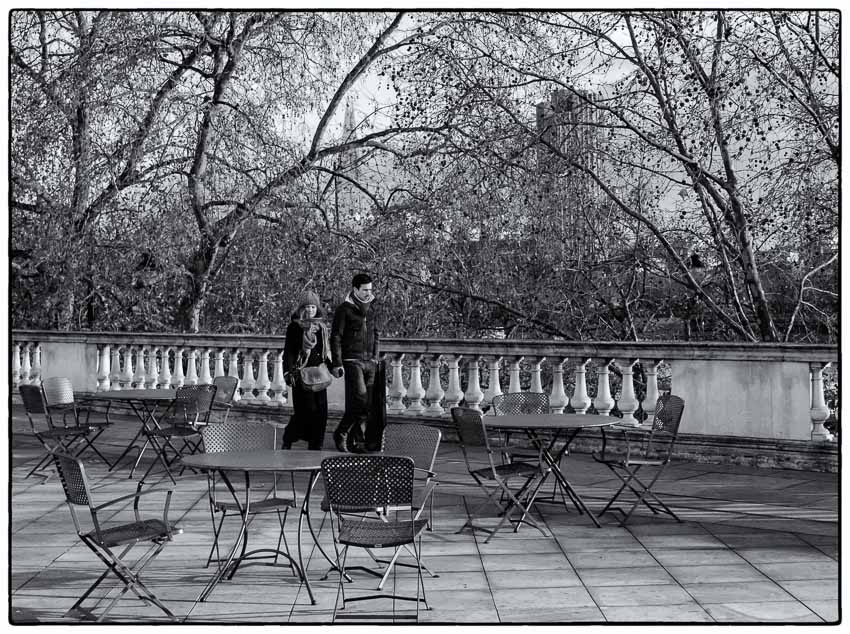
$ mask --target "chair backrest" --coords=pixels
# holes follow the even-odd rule
[[[233,451],[274,450],[276,443],[276,436],[275,429],[272,425],[257,421],[235,421],[206,425],[201,430],[205,453],[213,453]]]
[[[81,461],[69,455],[61,453],[51,454],[62,484],[66,499],[69,505],[91,505],[91,492],[87,477]]]
[[[44,402],[43,392],[41,386],[27,384],[19,386],[19,391],[21,398],[32,432],[36,434],[47,429],[53,428],[53,421]],[[37,421],[41,429],[37,429]]]
[[[71,381],[66,377],[50,377],[42,379],[42,387],[44,394],[45,402],[48,408],[52,406],[74,405],[74,391]]]
[[[178,387],[173,406],[176,418],[185,422],[208,422],[210,412],[216,393],[216,385],[198,384]]]
[[[463,407],[456,407],[451,409],[451,413],[462,448],[471,447],[487,447],[489,450],[489,443],[486,430],[483,424],[483,418],[481,413],[475,409]]]
[[[44,406],[42,387],[35,385],[19,385],[19,391],[25,410],[27,414],[46,414],[45,404]]]
[[[238,386],[238,378],[231,376],[218,376],[213,379],[213,383],[216,387],[215,402],[228,404],[232,403]]]
[[[399,455],[413,458],[415,468],[432,472],[441,440],[441,431],[437,428],[419,424],[405,423],[388,424],[384,429],[383,436],[383,454],[388,455]]]
[[[412,505],[413,495],[414,465],[413,459],[405,456],[397,456],[366,454],[337,456],[324,459],[321,465],[327,499],[332,509],[369,508],[377,508]]]
[[[669,434],[676,436],[678,432],[684,409],[684,402],[682,398],[669,393],[663,395],[658,399],[651,428],[653,434],[660,433]]]
[[[549,399],[547,394],[534,392],[512,392],[499,395],[493,398],[492,403],[493,408],[496,415],[549,414]]]

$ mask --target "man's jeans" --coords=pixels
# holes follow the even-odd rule
[[[372,444],[379,443],[380,439],[373,438],[374,432],[370,434],[370,427],[375,427],[369,422],[374,383],[377,366],[376,362],[357,360],[343,362],[345,386],[345,412],[336,430],[336,434],[351,434],[350,442],[363,442],[364,438],[363,429],[363,424],[367,423],[365,438],[366,442]]]

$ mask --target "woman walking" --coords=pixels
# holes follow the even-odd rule
[[[328,411],[326,387],[317,390],[315,385],[306,385],[302,376],[302,368],[317,368],[321,365],[330,366],[329,326],[323,319],[318,294],[308,290],[302,297],[287,329],[284,350],[284,379],[290,387],[290,402],[293,407],[293,413],[283,435],[283,449],[290,449],[293,442],[300,440],[307,440],[309,450],[321,450],[323,443],[327,422]]]

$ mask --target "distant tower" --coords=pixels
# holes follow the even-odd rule
[[[336,178],[335,191],[337,209],[345,210],[344,217],[364,212],[368,206],[361,193],[349,180]],[[363,177],[360,152],[355,151],[338,155],[335,164],[335,170],[343,174],[359,183]],[[357,125],[354,106],[350,97],[346,102],[342,128],[343,141],[349,141],[357,136]]]
[[[590,93],[560,89],[553,92],[548,100],[536,105],[536,125],[540,140],[537,156],[540,187],[542,225],[557,228],[561,238],[564,257],[570,260],[581,259],[593,250],[595,235],[605,235],[605,229],[601,227],[602,220],[597,211],[602,193],[596,184],[577,170],[569,168],[572,161],[594,169],[598,169],[599,111],[592,105],[593,97]]]

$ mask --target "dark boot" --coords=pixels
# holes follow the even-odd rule
[[[348,452],[347,443],[347,434],[339,431],[339,428],[333,432],[333,438],[337,451],[342,452]]]

